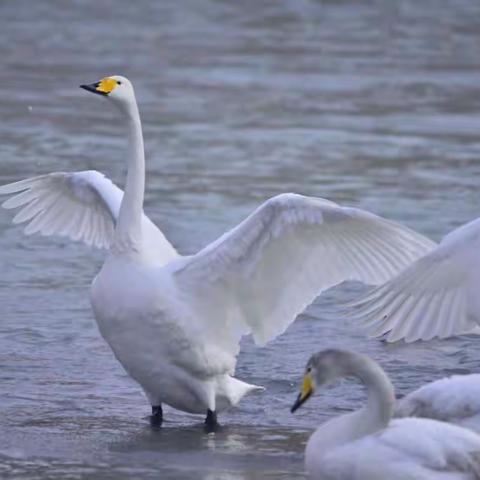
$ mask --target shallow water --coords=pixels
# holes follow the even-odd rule
[[[227,2],[218,0],[145,2],[75,0],[40,2],[6,0],[0,3],[0,183],[57,170],[100,169],[122,185],[125,167],[123,131],[114,111],[76,86],[108,74],[125,74],[134,81],[144,124],[148,169],[146,210],[181,252],[190,254],[236,224],[266,197],[290,190],[366,208],[404,223],[436,239],[478,214],[478,187],[480,177],[480,6],[477,1],[317,2],[304,0]],[[285,334],[261,350],[245,339],[236,372],[241,379],[266,386],[266,393],[251,396],[220,418],[225,427],[217,434],[204,434],[201,418],[166,409],[166,424],[160,432],[151,430],[147,423],[148,406],[137,386],[124,373],[97,332],[88,303],[89,284],[101,264],[102,254],[63,240],[22,236],[21,228],[10,225],[10,212],[0,212],[0,305],[0,477],[33,479],[142,478],[227,480],[303,478],[302,450],[310,431],[323,419],[357,407],[364,401],[361,389],[347,382],[316,397],[294,416],[289,411],[305,361],[312,352],[332,344],[365,352],[383,363],[401,395],[425,382],[450,373],[480,370],[475,336],[411,345],[389,345],[366,339],[360,329],[334,316],[336,303],[350,297],[357,286],[345,285],[318,299]]]

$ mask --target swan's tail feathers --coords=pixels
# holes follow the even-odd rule
[[[216,405],[217,411],[225,409],[235,405],[246,395],[255,392],[265,391],[264,387],[246,383],[228,375],[226,375],[217,381],[216,400]]]

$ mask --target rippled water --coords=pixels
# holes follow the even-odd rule
[[[96,168],[122,184],[125,168],[123,130],[113,110],[76,87],[107,74],[125,74],[134,81],[144,124],[148,168],[146,210],[181,252],[191,253],[237,223],[263,200],[279,192],[295,191],[365,208],[402,222],[436,239],[478,214],[480,174],[480,8],[478,1],[324,2],[309,0],[228,2],[219,0],[143,2],[82,0],[37,2],[5,0],[0,3],[0,183],[51,171]],[[267,387],[266,393],[250,397],[220,418],[226,427],[215,435],[204,435],[201,418],[166,409],[166,423],[162,431],[151,431],[146,418],[150,410],[138,387],[126,376],[98,334],[88,303],[89,284],[101,264],[102,254],[63,240],[23,236],[20,228],[10,225],[10,212],[0,212],[0,477],[29,479],[140,478],[224,480],[303,478],[302,450],[309,433],[321,420],[362,404],[362,391],[348,382],[315,398],[294,416],[289,411],[305,361],[312,352],[333,344],[366,352],[383,363],[401,395],[427,381],[452,372],[480,371],[477,338],[469,337],[411,345],[389,345],[366,339],[359,329],[333,316],[337,302],[351,296],[354,286],[345,285],[319,299],[285,334],[261,350],[246,339],[238,362],[238,377]]]

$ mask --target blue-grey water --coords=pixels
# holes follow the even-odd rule
[[[438,240],[450,230],[480,214],[480,6],[479,1],[323,1],[305,0],[265,1],[177,0],[132,2],[91,0],[49,1],[3,0],[0,4],[0,184],[51,171],[98,169],[122,185],[125,172],[123,127],[114,110],[77,86],[109,74],[126,74],[135,84],[143,121],[147,155],[146,211],[182,253],[192,253],[238,222],[263,200],[280,192],[295,191],[365,208],[402,222]],[[317,424],[331,416],[358,407],[364,399],[360,387],[348,382],[317,396],[295,415],[288,413],[306,360],[312,352],[332,344],[365,352],[381,362],[392,377],[399,395],[448,373],[480,371],[479,337],[466,336],[446,341],[391,346],[366,338],[361,330],[334,313],[336,304],[351,297],[358,286],[344,285],[318,299],[283,335],[261,350],[246,338],[239,358],[237,376],[265,387],[267,392],[249,397],[220,418],[225,428],[216,434],[204,434],[201,417],[166,409],[164,429],[153,431],[148,424],[149,407],[137,385],[127,377],[97,332],[88,301],[89,284],[101,265],[103,254],[65,240],[23,236],[21,227],[11,225],[11,212],[0,211],[0,478],[31,479],[184,479],[235,480],[304,478],[302,453],[307,436]]]

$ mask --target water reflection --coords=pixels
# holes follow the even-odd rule
[[[109,448],[111,452],[122,452],[134,457],[140,457],[146,453],[149,459],[156,452],[160,452],[163,465],[169,469],[180,470],[189,475],[201,475],[201,478],[210,479],[216,478],[223,479],[242,479],[261,478],[260,474],[280,476],[274,478],[295,478],[295,474],[302,475],[303,469],[302,452],[307,436],[306,432],[281,428],[275,429],[233,425],[222,427],[216,433],[205,433],[204,426],[200,425],[179,428],[176,426],[154,430],[146,428],[118,442],[111,443]]]

